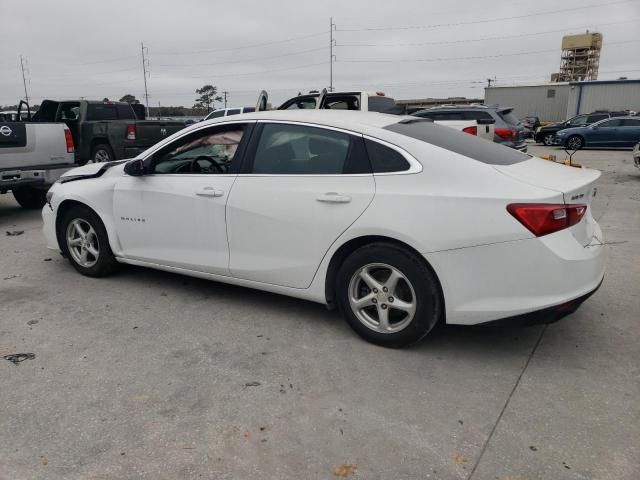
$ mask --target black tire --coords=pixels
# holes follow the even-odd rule
[[[63,214],[63,216],[59,224],[57,235],[63,255],[68,259],[73,267],[80,273],[86,276],[93,277],[103,277],[111,274],[117,270],[119,265],[113,254],[108,241],[108,235],[103,223],[97,214],[89,208],[84,206],[75,206]],[[76,260],[71,252],[67,237],[67,231],[70,225],[73,221],[78,219],[90,225],[93,229],[97,239],[98,253],[94,265],[87,267],[82,265]]]
[[[553,145],[553,141],[555,134],[551,133],[544,133],[541,138],[542,142],[545,146],[551,146]]]
[[[27,186],[23,186],[12,190],[13,196],[20,206],[26,209],[41,209],[46,203],[46,194],[47,190]]]
[[[578,135],[572,135],[567,138],[567,139],[565,143],[565,148],[569,149],[570,150],[579,150],[583,148],[584,146],[584,138]]]
[[[107,143],[101,143],[94,146],[91,151],[91,162],[96,163],[108,162],[116,159],[111,148]]]
[[[361,247],[348,256],[337,273],[336,296],[338,306],[345,319],[357,334],[369,342],[382,346],[394,348],[406,347],[419,341],[429,333],[442,317],[443,303],[438,281],[434,273],[425,261],[406,249],[391,243],[379,242]],[[413,289],[416,304],[415,313],[412,320],[401,330],[391,333],[382,333],[371,328],[361,321],[351,307],[349,299],[352,280],[361,269],[369,264],[384,264],[397,269],[408,281],[406,285]],[[380,302],[385,300],[381,300],[376,304],[385,307]],[[388,302],[388,308],[395,308]]]

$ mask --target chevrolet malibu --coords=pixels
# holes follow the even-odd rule
[[[69,171],[48,191],[48,204],[43,208],[44,232],[49,248],[60,251],[80,274],[98,278],[113,273],[120,264],[133,264],[298,297],[339,309],[350,326],[367,341],[390,347],[402,347],[421,340],[438,322],[469,325],[495,321],[552,322],[574,311],[600,284],[604,276],[603,236],[589,209],[599,171],[558,165],[415,117],[329,110],[325,111],[274,111],[240,115],[198,123],[176,133],[132,160],[89,165]]]

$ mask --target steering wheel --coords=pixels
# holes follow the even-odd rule
[[[202,160],[209,162],[212,168],[218,173],[224,173],[222,166],[217,163],[213,158],[206,156],[197,156],[190,164],[190,173],[198,173],[202,172],[202,168],[198,162]]]

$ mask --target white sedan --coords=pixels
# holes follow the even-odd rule
[[[101,277],[114,272],[121,263],[139,265],[299,297],[338,308],[352,328],[365,339],[384,346],[401,347],[422,339],[438,322],[471,325],[499,320],[554,321],[574,311],[601,283],[604,273],[603,236],[589,209],[599,172],[551,163],[418,118],[373,113],[313,110],[261,112],[202,122],[181,130],[132,160],[89,165],[71,170],[48,191],[48,204],[43,208],[44,230],[49,248],[61,251],[75,269],[86,276]]]

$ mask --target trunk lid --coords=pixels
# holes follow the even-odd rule
[[[590,205],[596,194],[595,183],[602,173],[597,170],[586,168],[576,168],[534,157],[529,160],[511,165],[495,165],[494,168],[504,174],[521,182],[561,193],[565,204],[587,204],[587,211],[581,221],[570,228],[571,232],[582,245],[587,245],[592,241],[594,229],[594,220],[591,213]]]

